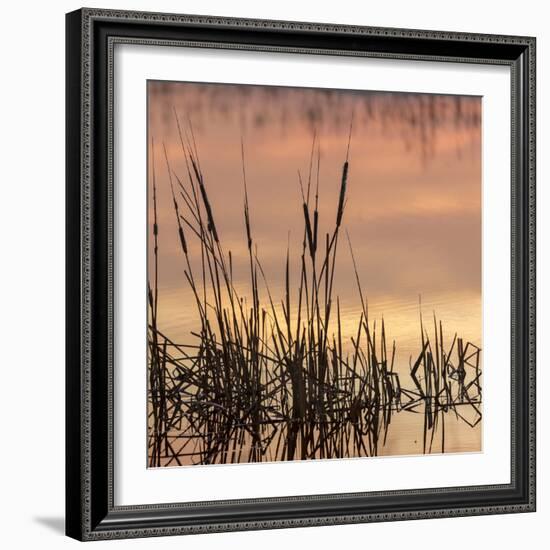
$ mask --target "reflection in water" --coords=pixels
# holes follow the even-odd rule
[[[362,456],[480,450],[481,390],[481,255],[480,98],[455,96],[153,82],[149,84],[149,132],[157,145],[149,148],[150,181],[149,234],[150,465]],[[421,330],[420,311],[430,320],[432,311],[443,323],[432,320]]]
[[[479,130],[481,121],[479,98],[469,96],[383,92],[347,91],[328,89],[311,89],[268,86],[217,85],[213,84],[189,83],[185,92],[178,83],[158,81],[150,83],[149,93],[155,96],[156,105],[149,121],[168,132],[173,124],[173,107],[176,106],[192,117],[196,130],[201,131],[208,125],[233,124],[237,121],[242,132],[252,129],[266,132],[283,139],[291,132],[298,131],[339,133],[347,131],[352,113],[356,126],[373,125],[378,126],[390,134],[398,132],[408,148],[416,148],[425,157],[433,155],[438,137],[452,131]],[[457,142],[457,154],[461,148]]]

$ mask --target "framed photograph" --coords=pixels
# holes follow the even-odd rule
[[[534,511],[535,507],[535,38],[183,15],[84,9],[67,14],[67,438],[66,531],[73,538],[91,540]]]

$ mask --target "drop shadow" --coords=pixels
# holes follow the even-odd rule
[[[65,534],[65,521],[63,517],[56,516],[58,517],[35,517],[34,520],[35,522],[44,526],[48,528],[52,531],[58,534],[63,535]]]

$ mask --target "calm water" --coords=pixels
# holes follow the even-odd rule
[[[225,252],[231,251],[235,289],[250,304],[246,239],[243,220],[243,185],[241,147],[243,141],[253,237],[278,314],[284,291],[284,263],[288,246],[291,260],[291,289],[297,287],[302,240],[303,217],[298,172],[305,182],[309,173],[313,136],[319,148],[319,227],[322,235],[334,226],[343,161],[346,156],[350,121],[353,113],[348,195],[344,217],[345,230],[349,233],[371,319],[385,320],[388,342],[396,340],[396,370],[405,380],[410,369],[409,360],[420,352],[420,310],[429,329],[434,313],[443,324],[445,339],[450,343],[455,333],[481,347],[481,109],[480,98],[328,91],[171,83],[149,83],[149,130],[157,145],[149,150],[149,165],[156,170],[159,234],[159,328],[177,343],[194,344],[198,318],[185,276],[163,150],[165,146],[172,170],[185,181],[186,170],[173,109],[186,124],[191,121],[208,192]],[[334,292],[340,299],[345,350],[351,348],[350,339],[355,333],[361,310],[349,247],[343,237],[339,249]],[[401,412],[393,417],[386,445],[378,450],[381,455],[422,453],[423,416]],[[481,445],[481,423],[473,429],[448,413],[446,424],[446,452],[480,451]],[[190,258],[198,267],[201,253],[196,241],[189,237]],[[267,289],[261,284],[260,301],[267,308]],[[318,161],[314,161],[312,181],[316,182]],[[150,274],[153,260],[150,245],[149,264]]]

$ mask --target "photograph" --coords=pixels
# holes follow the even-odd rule
[[[147,466],[153,468],[204,465],[482,452],[483,408],[482,259],[482,98],[478,96],[383,91],[147,80],[147,289],[142,306],[147,309]]]

